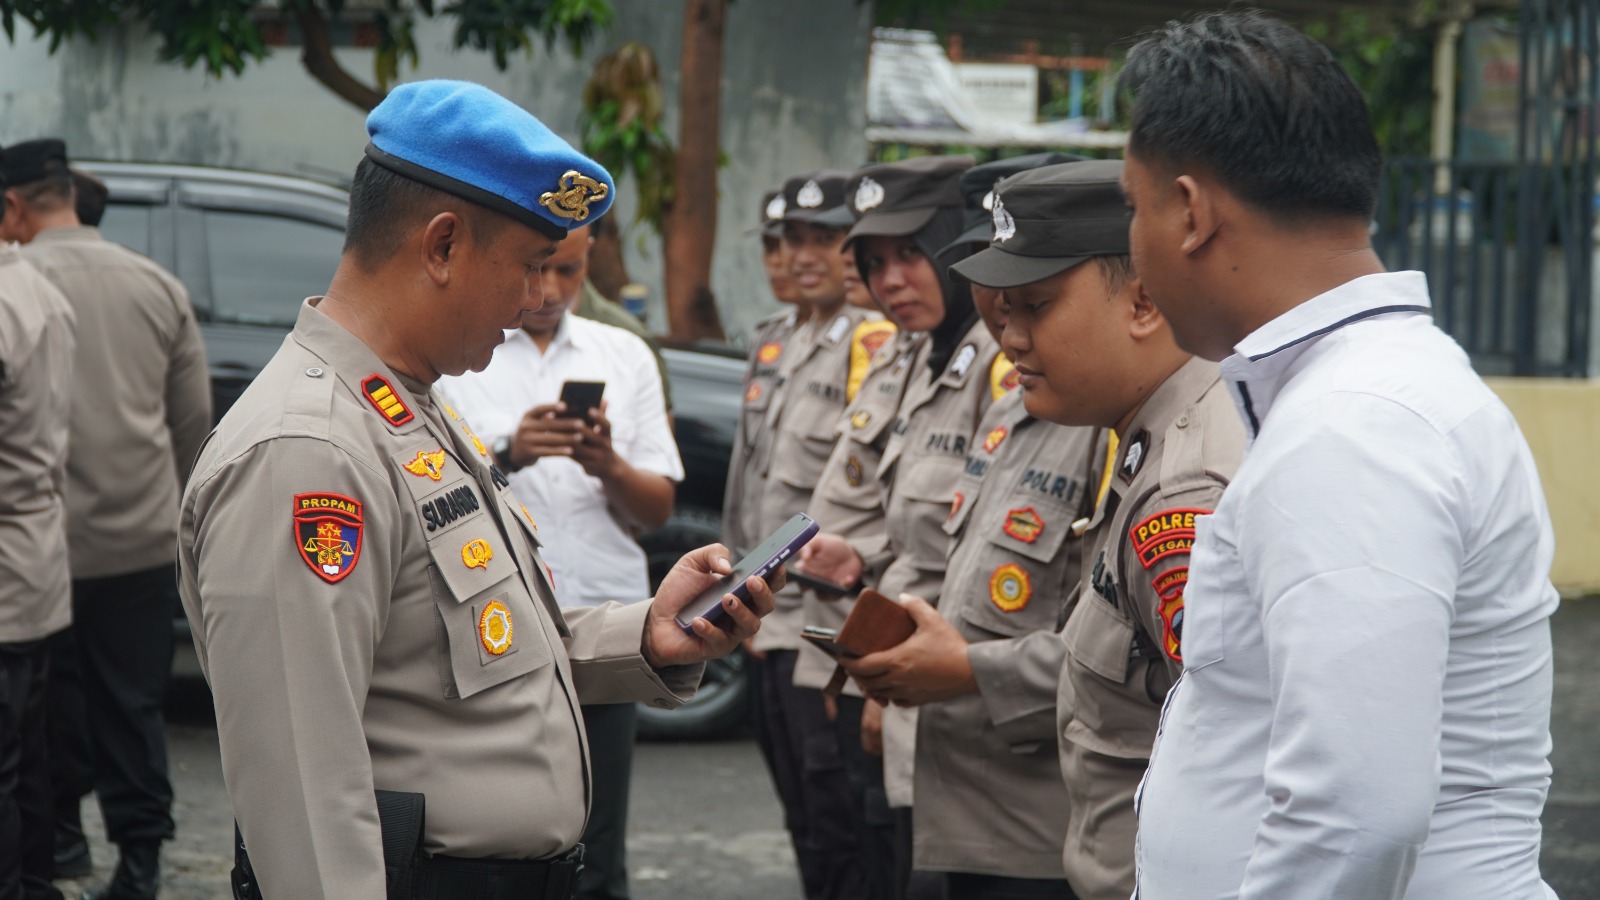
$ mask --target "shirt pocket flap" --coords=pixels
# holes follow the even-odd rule
[[[514,568],[511,576],[470,597],[462,598],[452,590],[440,565],[429,567],[430,582],[445,636],[445,658],[440,675],[445,697],[464,699],[553,663],[553,654],[535,608]]]
[[[1012,553],[1040,563],[1046,563],[1055,558],[1072,532],[1073,518],[1072,511],[1067,508],[1041,504],[1021,504],[1008,507],[997,514],[990,513],[984,521],[972,521],[971,527],[981,529],[983,538],[995,546]]]
[[[1109,681],[1120,685],[1127,681],[1129,669],[1129,656],[1134,634],[1133,623],[1122,616],[1093,591],[1087,591],[1066,623],[1063,635],[1069,659]]]
[[[434,564],[452,596],[459,602],[473,597],[517,573],[513,550],[503,545],[500,533],[487,513],[479,513],[477,519],[431,541],[429,547]]]
[[[895,475],[893,490],[909,500],[942,504],[947,514],[963,469],[963,460],[956,458],[911,456],[901,458],[898,462],[898,470]]]
[[[1037,631],[1055,631],[1062,599],[1057,582],[1060,572],[1052,572],[1049,566],[1015,558],[1007,554],[988,552],[977,562],[970,589],[979,595],[965,599],[960,614],[964,622],[982,631],[1009,638]]]

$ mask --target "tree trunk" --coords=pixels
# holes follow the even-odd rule
[[[669,337],[679,340],[725,340],[709,283],[716,227],[721,80],[727,0],[686,0],[680,72],[680,128],[676,160],[674,200],[663,221],[666,303]]]
[[[630,281],[623,256],[622,237],[618,220],[620,214],[613,212],[600,219],[591,229],[592,244],[589,257],[589,280],[602,295],[619,303],[622,287]]]
[[[303,45],[302,62],[305,70],[336,95],[360,109],[370,112],[384,99],[385,94],[357,79],[341,66],[334,55],[326,16],[311,3],[294,7],[294,14],[301,33]]]

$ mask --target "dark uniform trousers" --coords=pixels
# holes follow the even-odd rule
[[[121,575],[72,582],[74,625],[53,640],[63,653],[62,678],[53,678],[50,686],[51,734],[63,740],[52,745],[52,775],[62,781],[54,793],[54,806],[67,822],[76,822],[78,800],[90,785],[98,795],[109,841],[118,844],[162,841],[172,837],[174,829],[163,712],[174,648],[173,623],[178,607],[175,567],[168,565]],[[86,735],[90,777],[85,780],[83,750]]]
[[[592,785],[589,818],[581,839],[585,852],[576,898],[580,900],[626,900],[630,897],[625,848],[636,723],[636,706],[632,703],[616,704],[590,704],[580,706],[589,743]]]
[[[807,900],[860,900],[865,889],[851,813],[851,800],[835,733],[827,718],[822,692],[794,685],[794,669],[798,653],[793,650],[770,650],[761,662],[761,724],[771,772],[786,813],[786,827],[790,831]]]
[[[53,865],[50,797],[46,742],[46,688],[49,655],[46,640],[0,645],[0,900],[60,900],[62,895],[49,884]]]
[[[883,780],[882,758],[867,753],[861,743],[861,722],[866,700],[842,693],[837,698],[838,710],[834,726],[851,796],[852,820],[857,833],[857,844],[863,867],[868,900],[890,900],[901,895],[896,879],[895,819],[888,802]]]

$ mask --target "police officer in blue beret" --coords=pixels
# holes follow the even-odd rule
[[[225,777],[242,838],[234,875],[235,896],[285,900],[569,898],[576,882],[591,779],[579,704],[643,701],[669,709],[691,696],[706,660],[728,652],[756,631],[774,599],[766,585],[752,578],[750,609],[726,594],[727,630],[696,618],[684,629],[673,619],[730,568],[717,544],[686,555],[664,582],[654,603],[563,611],[539,555],[538,526],[513,496],[483,441],[432,387],[438,376],[485,368],[503,333],[540,305],[540,268],[569,229],[596,221],[613,201],[613,179],[522,109],[480,85],[429,80],[396,88],[368,119],[371,142],[355,172],[344,252],[327,294],[304,302],[293,334],[212,434],[197,462],[180,510],[181,592],[215,702]]]

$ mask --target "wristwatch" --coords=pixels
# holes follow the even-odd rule
[[[503,471],[508,474],[517,470],[518,467],[512,464],[510,453],[511,439],[509,435],[500,437],[493,441],[491,448],[494,459]]]

